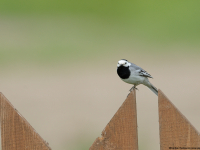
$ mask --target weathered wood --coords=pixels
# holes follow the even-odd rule
[[[200,149],[200,137],[199,133],[192,125],[184,116],[172,103],[162,92],[160,89],[158,92],[158,99],[159,113],[159,117],[160,137],[160,148],[161,150],[178,149]]]
[[[129,94],[127,98],[122,105],[108,124],[105,128],[102,133],[102,137],[97,138],[92,145],[89,150],[138,150],[138,142],[137,123],[136,103],[136,95],[135,90]]]
[[[1,138],[2,150],[51,150],[51,149],[48,145],[40,136],[34,129],[26,120],[12,105],[5,97],[1,92],[0,94],[0,111],[1,131]]]

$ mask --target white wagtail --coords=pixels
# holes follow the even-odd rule
[[[119,76],[123,81],[127,83],[135,85],[130,89],[130,92],[133,88],[137,89],[136,86],[140,84],[142,84],[146,86],[157,95],[158,95],[158,91],[156,87],[155,87],[149,82],[148,78],[153,78],[152,76],[140,67],[134,64],[129,62],[125,59],[122,59],[118,61],[117,68],[117,72]]]

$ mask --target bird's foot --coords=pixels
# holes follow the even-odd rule
[[[135,89],[139,91],[138,88],[137,88],[134,86],[129,90],[130,92]]]

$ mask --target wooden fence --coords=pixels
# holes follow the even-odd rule
[[[135,90],[129,94],[127,98],[119,109],[105,128],[102,133],[102,137],[97,138],[92,145],[89,150],[138,150],[137,118],[136,101],[136,94]],[[160,150],[179,149],[200,149],[200,134],[183,115],[172,103],[163,93],[160,89],[158,92],[159,122],[160,136]],[[49,146],[26,120],[12,105],[5,97],[1,92],[0,95],[0,111],[1,133],[1,138],[2,150],[52,150]]]
[[[160,89],[158,92],[159,122],[160,136],[160,150],[179,149],[200,149],[200,134],[183,115],[172,103],[163,93]],[[102,133],[102,137],[97,138],[92,145],[89,150],[138,150],[138,140],[137,127],[136,94],[135,90],[129,94],[127,98],[111,120],[105,128]]]
[[[44,141],[41,137],[19,112],[18,112],[6,98],[1,92],[0,95],[0,112],[1,132],[1,140],[2,150],[51,150],[51,149],[48,145],[48,143]]]

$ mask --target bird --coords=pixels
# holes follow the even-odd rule
[[[153,92],[158,96],[158,92],[157,88],[150,83],[148,78],[153,78],[149,73],[140,67],[132,63],[125,59],[122,59],[118,61],[117,68],[117,73],[118,75],[121,79],[122,80],[127,83],[135,85],[129,90],[132,91],[130,90],[135,89],[139,90],[135,87],[138,86],[140,84],[142,84],[146,86]]]

